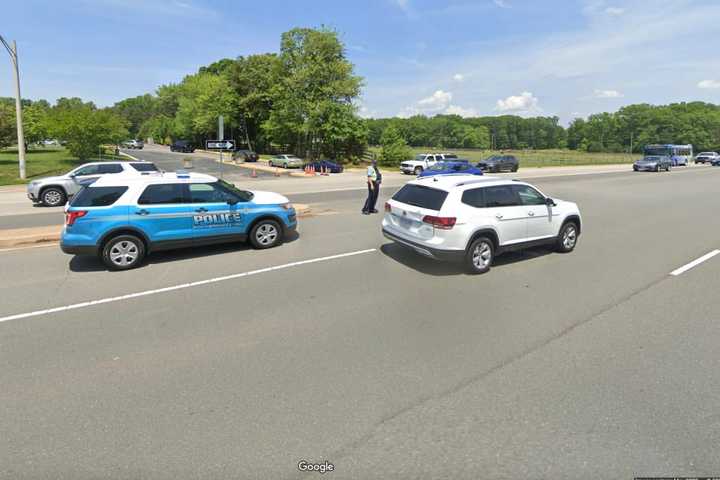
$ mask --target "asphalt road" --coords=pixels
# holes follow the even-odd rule
[[[309,478],[320,474],[298,472],[298,461],[331,462],[335,468],[326,478],[617,478],[720,474],[720,366],[717,292],[720,285],[720,254],[676,277],[668,273],[720,246],[720,228],[714,203],[720,184],[720,168],[653,174],[594,175],[540,179],[534,182],[549,195],[578,202],[584,215],[584,230],[575,253],[561,255],[540,249],[503,256],[486,276],[468,276],[456,267],[427,260],[383,240],[377,216],[360,216],[361,190],[301,223],[298,236],[275,250],[255,251],[239,245],[156,254],[138,270],[110,274],[94,259],[68,257],[54,247],[0,252],[0,317],[26,313],[33,315],[0,322],[0,478]],[[70,305],[78,308],[48,312],[42,310]]]

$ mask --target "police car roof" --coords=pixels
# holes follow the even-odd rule
[[[93,187],[108,186],[118,186],[132,184],[155,184],[178,183],[206,183],[218,181],[216,177],[206,174],[182,172],[149,172],[148,174],[128,176],[118,176],[110,175],[102,176],[92,184]]]
[[[444,190],[449,191],[455,188],[474,185],[480,185],[485,186],[517,183],[511,179],[492,176],[465,175],[459,174],[449,174],[445,175],[441,174],[439,175],[424,177],[408,182],[411,184],[421,185]]]

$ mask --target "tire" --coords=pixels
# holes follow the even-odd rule
[[[255,224],[251,230],[250,235],[250,242],[255,249],[265,249],[279,246],[283,241],[283,230],[281,226],[277,221],[270,219],[264,219]]]
[[[658,164],[655,169],[655,172],[660,172],[660,167]]]
[[[287,169],[288,168],[288,164],[286,163],[284,163],[283,166],[284,169]]]
[[[423,168],[419,166],[414,168],[414,173],[417,177],[419,175],[423,172]]]
[[[512,172],[517,172],[519,168],[520,167],[516,165],[516,167],[515,165],[512,169]]]
[[[487,237],[482,236],[475,239],[468,248],[465,257],[464,264],[469,273],[474,274],[483,274],[490,270],[491,267],[494,260],[494,254],[495,248],[493,242]]]
[[[48,207],[52,207],[63,206],[67,201],[67,196],[65,192],[62,188],[56,187],[50,187],[43,190],[40,196],[41,203]]]
[[[103,247],[101,254],[101,258],[105,265],[111,270],[128,270],[139,266],[145,255],[145,246],[141,239],[133,235],[119,235],[107,241]]]
[[[562,225],[556,243],[556,251],[560,253],[568,253],[574,250],[577,243],[578,235],[578,228],[575,222],[569,221]]]
[[[669,165],[667,165],[665,170],[667,171],[665,172],[670,172],[671,168],[671,166]]]

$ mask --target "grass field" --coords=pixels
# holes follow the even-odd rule
[[[476,162],[493,155],[500,154],[513,155],[517,157],[521,167],[539,167],[562,166],[595,165],[620,164],[632,163],[638,156],[625,153],[591,153],[579,151],[554,149],[550,150],[508,150],[504,151],[449,149],[441,149],[424,147],[412,148],[414,153],[448,152],[455,153],[461,158]],[[379,153],[380,147],[371,147],[370,151]]]
[[[44,148],[40,147],[29,151],[26,155],[26,165],[28,180],[35,178],[49,176],[64,173],[83,162],[74,157],[64,148]],[[17,149],[0,150],[0,185],[20,184],[27,183],[27,179],[22,181],[19,177]],[[108,152],[102,155],[102,160],[127,159],[123,157],[116,157]],[[97,158],[86,161],[98,161]]]

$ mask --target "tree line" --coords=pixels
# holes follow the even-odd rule
[[[353,101],[360,95],[362,79],[354,73],[354,66],[347,60],[344,47],[334,30],[297,28],[282,34],[279,54],[267,53],[217,61],[184,78],[180,83],[161,86],[154,95],[145,95],[127,99],[115,104],[112,109],[128,121],[130,134],[144,138],[151,137],[158,142],[165,143],[178,138],[190,140],[198,145],[217,136],[217,117],[222,114],[226,128],[225,136],[258,151],[266,152],[276,149],[310,158],[325,156],[342,159],[362,156],[367,143],[367,126],[357,115]]]

